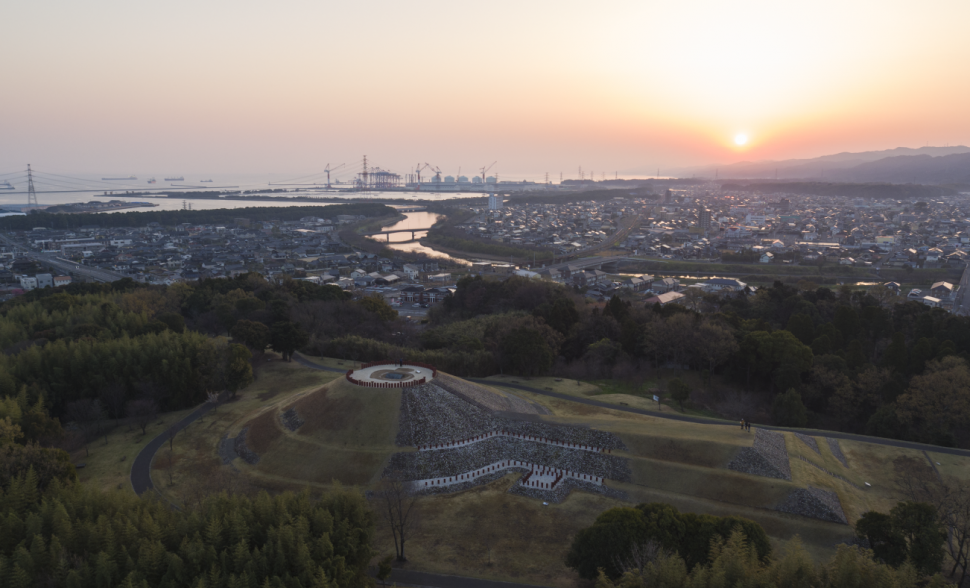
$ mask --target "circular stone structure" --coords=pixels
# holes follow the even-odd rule
[[[346,373],[346,379],[356,385],[370,387],[406,387],[423,384],[432,381],[437,375],[437,371],[433,366],[408,362],[402,362],[379,361],[363,364],[360,369],[350,370]]]

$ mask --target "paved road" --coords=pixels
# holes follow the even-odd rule
[[[25,256],[33,259],[42,264],[46,264],[66,274],[71,273],[82,276],[91,280],[110,283],[121,279],[126,276],[112,271],[95,268],[90,268],[73,262],[69,260],[57,258],[52,254],[40,254],[32,252],[26,252]]]
[[[167,430],[153,439],[141,450],[133,461],[130,476],[131,483],[136,494],[140,495],[149,490],[153,490],[154,486],[151,477],[151,465],[155,454],[168,440]],[[214,405],[205,403],[173,426],[176,433],[182,430],[190,424],[212,410]]]
[[[7,244],[23,256],[49,266],[65,275],[72,273],[94,281],[105,282],[111,282],[121,279],[125,276],[112,271],[86,267],[69,260],[57,258],[55,252],[45,253],[32,251],[15,242],[5,235],[0,234],[0,240]]]
[[[399,585],[420,588],[540,588],[534,585],[511,583],[398,569],[394,569],[389,580]],[[599,401],[562,394],[518,384],[504,383],[478,378],[466,378],[470,381],[519,389],[542,395],[599,407],[680,421],[706,425],[737,426],[735,422],[652,411],[615,405]],[[762,426],[767,429],[800,432],[807,434],[859,441],[881,445],[937,452],[970,457],[970,450],[954,449],[837,432]],[[133,489],[139,495],[154,488],[150,474],[152,461],[155,454],[167,441],[167,434],[163,432],[143,448],[133,461],[130,477]],[[174,425],[176,431],[180,431],[212,409],[212,405],[207,403]],[[292,360],[306,367],[322,371],[341,373],[345,370],[318,365],[295,353]]]
[[[970,290],[970,265],[968,265],[962,275],[956,295],[956,299],[952,310],[953,314],[965,316],[970,314],[970,299],[966,295],[967,291]]]

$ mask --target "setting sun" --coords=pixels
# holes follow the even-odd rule
[[[734,141],[736,145],[741,146],[745,145],[748,141],[747,134],[742,133],[735,135]]]

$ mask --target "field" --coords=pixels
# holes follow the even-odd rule
[[[661,500],[685,511],[743,516],[761,523],[776,546],[798,534],[813,557],[827,560],[836,545],[853,535],[849,526],[774,511],[794,489],[812,485],[836,492],[850,522],[869,509],[888,510],[895,501],[893,459],[905,455],[925,460],[921,452],[855,441],[839,441],[849,467],[843,466],[820,435],[816,437],[818,453],[791,433],[784,433],[792,472],[792,481],[748,475],[724,467],[744,448],[751,446],[753,435],[732,424],[694,424],[618,410],[644,401],[654,411],[656,403],[639,395],[575,380],[490,378],[494,391],[511,393],[550,409],[544,421],[599,429],[617,434],[629,450],[613,452],[628,459],[632,477],[629,483],[608,483],[627,494],[627,501],[576,491],[558,505],[506,493],[519,474],[509,474],[485,486],[451,494],[419,497],[417,504],[419,524],[407,547],[410,569],[562,587],[575,585],[575,575],[563,565],[563,557],[574,534],[607,508]],[[191,504],[213,490],[325,489],[336,483],[372,489],[392,452],[410,450],[394,446],[400,407],[400,391],[351,386],[341,375],[274,360],[259,366],[256,382],[202,421],[193,424],[156,455],[152,479],[165,498],[177,504]],[[131,459],[145,442],[183,414],[161,416],[145,436],[120,426],[108,436],[109,444],[92,443],[87,467],[79,471],[84,481],[108,489],[125,482]],[[930,452],[942,474],[970,478],[970,459]],[[618,409],[597,407],[507,387],[516,384],[615,403]],[[222,465],[226,444],[245,430],[245,447],[260,457],[251,464],[234,455],[230,466]],[[394,552],[389,533],[379,529],[375,546],[380,556]],[[308,357],[315,363],[343,370],[349,368],[350,361]],[[286,415],[299,417],[303,424],[291,432]],[[665,413],[676,409],[662,404]]]

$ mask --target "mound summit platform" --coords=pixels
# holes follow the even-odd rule
[[[403,361],[394,362],[385,360],[362,364],[360,369],[348,370],[345,375],[347,381],[357,386],[370,387],[401,388],[425,384],[437,377],[437,370],[432,366],[425,364]]]

